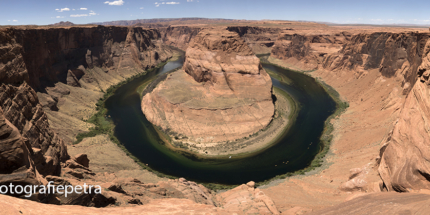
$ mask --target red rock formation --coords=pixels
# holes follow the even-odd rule
[[[101,77],[94,77],[89,71],[95,67],[113,71],[123,77],[129,77],[128,70],[133,74],[139,71],[152,67],[171,56],[170,50],[161,50],[162,45],[153,40],[159,38],[158,31],[139,28],[100,27],[70,28],[28,29],[9,28],[0,30],[0,104],[0,127],[1,132],[0,143],[0,184],[6,184],[10,183],[24,185],[30,184],[35,185],[46,184],[48,179],[58,184],[82,184],[82,179],[89,179],[95,175],[89,168],[89,160],[84,154],[69,160],[66,147],[62,139],[50,127],[44,108],[58,112],[57,102],[76,88],[84,87],[92,89],[90,84],[101,85],[98,81]],[[116,199],[110,196],[98,195],[76,195],[72,198],[66,198],[62,195],[43,195],[35,194],[33,200],[57,204],[76,204],[100,207],[115,203]],[[41,104],[34,89],[44,92],[48,91],[51,95],[38,92],[42,96],[44,105]],[[48,86],[58,85],[59,81],[71,86],[66,87],[44,88]]]
[[[373,194],[361,196],[349,201],[315,212],[309,213],[309,215],[332,215],[336,214],[355,215],[382,214],[399,214],[406,213],[410,214],[423,215],[427,214],[430,209],[430,195],[426,194],[408,194],[386,193],[376,193],[378,194]]]
[[[9,214],[98,214],[119,214],[123,213],[130,214],[191,214],[205,214],[209,213],[214,214],[248,214],[252,213],[259,214],[279,214],[272,201],[259,190],[247,185],[243,185],[224,194],[220,198],[222,203],[219,207],[209,204],[202,204],[189,199],[173,197],[167,198],[162,197],[148,200],[145,205],[139,205],[132,207],[110,207],[104,208],[84,207],[76,205],[64,205],[60,206],[43,204],[22,199],[18,199],[0,194],[0,206],[2,209],[2,213]],[[164,195],[174,190],[174,187],[169,187],[169,190],[164,189]],[[203,193],[192,193],[197,199]],[[151,188],[147,188],[147,190],[157,190],[155,186]],[[131,198],[130,204],[138,201]],[[177,189],[184,189],[183,184]],[[142,184],[141,189],[145,189]],[[81,198],[82,201],[87,198]],[[105,190],[102,192],[109,192]]]
[[[350,42],[346,43],[339,53],[334,53],[328,56],[324,59],[323,66],[325,69],[336,70],[346,69],[356,71],[363,75],[363,70],[378,69],[381,74],[386,77],[395,77],[400,79],[403,87],[410,89],[417,79],[416,72],[421,63],[421,59],[420,55],[429,35],[420,35],[413,33],[373,33],[371,34],[358,34],[353,36]]]
[[[19,132],[28,142],[32,156],[35,162],[36,167],[41,174],[46,175],[58,175],[60,172],[60,163],[66,161],[68,158],[67,150],[65,145],[58,135],[51,130],[49,126],[48,119],[41,106],[34,90],[29,87],[25,82],[20,87],[16,87],[9,85],[2,84],[0,87],[0,106],[3,110],[4,117],[9,121],[17,128]]]
[[[162,33],[163,42],[168,45],[176,47],[185,51],[192,40],[203,28],[199,27],[179,26],[174,27],[170,26],[165,29],[161,29]]]
[[[271,56],[285,61],[293,66],[297,66],[303,70],[315,70],[321,65],[327,54],[336,53],[340,49],[342,44],[349,39],[350,35],[345,32],[340,33],[323,35],[319,34],[302,35],[300,34],[293,34],[288,31],[285,31],[280,33],[271,51]]]
[[[231,141],[248,136],[267,126],[271,120],[274,112],[274,107],[271,96],[272,84],[269,76],[262,67],[259,60],[245,42],[235,33],[222,29],[208,29],[200,32],[189,46],[187,50],[183,71],[179,71],[171,74],[150,93],[144,96],[142,100],[142,109],[148,120],[166,130],[170,130],[177,134],[186,136],[188,141],[205,143]]]
[[[281,32],[281,28],[256,27],[244,26],[234,26],[226,28],[227,30],[238,33],[240,37],[242,37],[245,41],[256,54],[270,53],[272,48],[274,44],[277,39],[279,32]]]
[[[157,64],[160,58],[165,58],[164,53],[153,52],[146,52],[156,46],[151,40],[159,38],[159,32],[152,29],[117,27],[99,27],[75,28],[26,29],[28,30],[14,29],[7,29],[2,32],[5,39],[2,43],[6,50],[10,49],[8,56],[13,60],[6,60],[9,69],[5,68],[6,71],[13,71],[13,75],[9,75],[8,79],[6,83],[15,83],[25,80],[29,85],[35,89],[42,89],[47,86],[57,82],[70,83],[74,83],[83,76],[74,78],[68,71],[68,70],[85,72],[78,67],[90,68],[97,67],[121,69],[134,68],[146,69]]]
[[[377,70],[382,77],[395,79],[403,90],[403,94],[407,96],[402,108],[399,119],[395,123],[394,128],[384,140],[380,153],[379,173],[387,189],[403,192],[413,189],[430,189],[430,155],[428,151],[430,136],[427,127],[427,120],[430,116],[428,109],[430,102],[428,98],[428,82],[430,66],[429,56],[430,48],[429,35],[421,33],[396,33],[380,32],[378,33],[362,33],[355,35],[348,41],[344,41],[343,47],[337,52],[329,53],[318,59],[315,54],[316,50],[311,47],[312,43],[316,39],[308,39],[309,35],[280,36],[276,44],[285,44],[284,48],[277,46],[272,50],[272,56],[283,59],[287,61],[294,57],[303,63],[307,63],[313,59],[315,67],[336,72],[351,72],[355,79],[359,79],[367,75],[370,70]],[[347,190],[362,189],[364,180],[358,174],[342,185],[340,189]]]
[[[278,34],[282,29],[278,28],[252,27],[248,26],[236,26],[232,27],[227,27],[227,30],[238,33],[241,38],[245,40],[245,41],[255,54],[270,53],[270,50],[274,44],[275,40],[277,39]],[[168,45],[174,46],[183,50],[186,50],[195,36],[202,30],[209,27],[177,26],[168,26],[170,27],[160,29],[164,43]]]
[[[422,54],[423,58],[422,63],[418,69],[418,79],[410,91],[406,100],[399,118],[393,130],[388,136],[384,145],[381,150],[381,160],[379,168],[379,172],[388,190],[392,190],[404,192],[413,189],[430,189],[430,131],[428,126],[430,114],[429,80],[430,68],[429,58],[430,54],[430,40],[427,41]]]

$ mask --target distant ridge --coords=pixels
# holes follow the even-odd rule
[[[318,22],[316,23],[323,24],[330,26],[366,26],[385,27],[394,27],[413,28],[429,28],[430,26],[430,25],[418,24],[403,23],[399,24],[394,23],[388,24],[375,24],[357,23],[341,23],[323,22]]]
[[[49,25],[52,26],[74,26],[75,24],[69,21],[63,22],[62,20],[61,22]]]
[[[228,22],[248,22],[253,20],[243,20],[231,19],[213,18],[215,19],[207,18],[202,18],[192,17],[190,18],[165,18],[147,19],[127,20],[123,20],[104,22],[91,23],[89,24],[104,25],[112,25],[129,26],[139,24],[150,24],[159,23],[157,24],[166,23],[167,25],[172,24],[210,24]]]

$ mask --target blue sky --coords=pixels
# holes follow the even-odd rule
[[[77,24],[108,21],[159,18],[170,18],[193,17],[220,18],[258,20],[264,19],[283,20],[301,20],[343,23],[358,23],[381,24],[401,23],[418,24],[430,24],[430,1],[416,1],[394,0],[390,1],[374,0],[330,0],[326,1],[320,0],[248,0],[72,0],[0,0],[0,25],[20,25],[33,24],[42,25],[51,24],[61,21],[70,21]]]

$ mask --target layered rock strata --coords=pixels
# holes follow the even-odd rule
[[[103,95],[102,91],[115,84],[156,65],[172,56],[171,51],[161,44],[159,32],[153,29],[106,27],[96,27],[60,28],[36,28],[32,29],[14,28],[0,29],[0,174],[0,185],[12,183],[16,185],[46,185],[48,181],[54,181],[56,185],[82,184],[84,179],[92,179],[95,175],[89,168],[89,161],[85,154],[70,158],[64,141],[69,135],[74,136],[80,131],[75,125],[85,116],[89,117],[95,110],[95,103]],[[100,207],[115,203],[117,198],[109,195],[76,195],[67,199],[61,195],[36,194],[30,199],[55,204],[75,204]],[[85,112],[82,110],[93,110]],[[60,135],[55,131],[60,131]]]
[[[351,130],[367,130],[366,138],[372,137],[374,141],[364,140],[361,150],[365,146],[370,148],[373,141],[381,142],[382,147],[375,163],[367,163],[378,167],[377,173],[382,180],[379,190],[406,192],[430,188],[430,172],[428,148],[429,134],[427,127],[429,115],[427,110],[430,105],[428,100],[429,56],[429,33],[405,32],[398,33],[390,32],[379,32],[375,33],[361,33],[351,36],[345,36],[345,40],[338,42],[343,46],[336,51],[331,50],[327,44],[325,49],[320,50],[312,48],[313,42],[308,34],[287,36],[281,34],[272,51],[272,57],[283,59],[287,64],[293,62],[301,68],[308,69],[319,69],[318,74],[348,93],[354,109],[352,111],[365,110],[368,116],[364,117],[357,117],[364,122],[351,127]],[[357,190],[373,190],[367,188],[371,179],[360,171],[349,178],[348,182],[343,183],[339,188],[346,191]],[[386,128],[381,130],[379,135],[371,134],[377,130],[375,118],[384,116]],[[313,68],[304,66],[313,59],[316,59]],[[351,135],[343,134],[345,139],[353,137]],[[365,173],[371,175],[373,171],[367,171]],[[358,90],[363,88],[370,92]],[[353,151],[349,153],[360,154]],[[379,140],[373,137],[379,136]]]
[[[332,34],[300,34],[292,33],[289,31],[281,31],[271,51],[271,56],[284,61],[294,67],[298,68],[301,70],[316,70],[323,62],[323,61],[327,55],[335,53],[341,49],[342,45],[346,43],[350,39],[351,35],[346,32],[340,32]]]
[[[76,84],[74,79],[80,80],[82,77],[87,83],[92,81],[85,77],[88,69],[96,67],[121,69],[124,77],[129,69],[139,69],[144,70],[150,68],[169,56],[168,50],[156,49],[157,44],[153,41],[160,37],[159,31],[152,29],[117,27],[99,27],[50,28],[46,29],[20,29],[8,28],[0,32],[2,52],[2,65],[1,72],[4,83],[17,83],[24,80],[33,88],[39,91],[58,82]]]
[[[417,71],[418,78],[408,95],[402,109],[399,119],[395,122],[395,126],[386,139],[384,145],[381,149],[381,160],[379,168],[379,172],[388,190],[393,190],[402,192],[406,192],[412,189],[430,189],[430,149],[429,151],[430,139],[429,121],[430,113],[430,99],[429,95],[430,91],[429,85],[430,63],[430,40],[428,40],[422,52],[423,60]]]
[[[222,29],[208,29],[200,32],[189,46],[186,53],[186,60],[182,70],[172,73],[151,92],[145,95],[142,100],[142,110],[149,121],[167,131],[177,138],[187,141],[202,143],[213,143],[231,141],[251,135],[269,124],[274,113],[274,107],[272,97],[272,83],[269,76],[262,67],[259,60],[245,42],[235,33]]]
[[[233,26],[231,27],[227,27],[227,30],[238,33],[241,38],[245,40],[245,41],[253,51],[256,54],[269,53],[275,42],[281,29],[279,28],[254,27],[246,26]],[[209,28],[210,27],[196,26],[170,26],[165,28],[160,28],[162,38],[164,43],[168,45],[174,46],[183,50],[186,50],[191,43],[190,43],[198,33],[202,30]]]
[[[107,89],[111,86],[155,66],[171,57],[172,53],[170,49],[161,43],[159,30],[151,29],[145,29],[138,27],[98,27],[42,28],[23,29],[19,28],[6,28],[0,30],[0,82],[17,86],[25,82],[37,92],[41,105],[50,117],[51,126],[61,137],[67,143],[72,143],[77,134],[88,130],[89,125],[81,121],[89,118],[95,111],[95,104]]]

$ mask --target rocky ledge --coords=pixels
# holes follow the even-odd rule
[[[202,29],[189,46],[186,52],[186,59],[182,70],[169,74],[165,80],[157,85],[151,92],[146,94],[142,100],[142,111],[150,122],[160,127],[174,138],[187,142],[200,143],[207,145],[232,141],[249,136],[266,127],[272,120],[274,113],[274,106],[272,96],[272,83],[270,77],[262,67],[259,60],[249,47],[237,33],[222,29]]]

